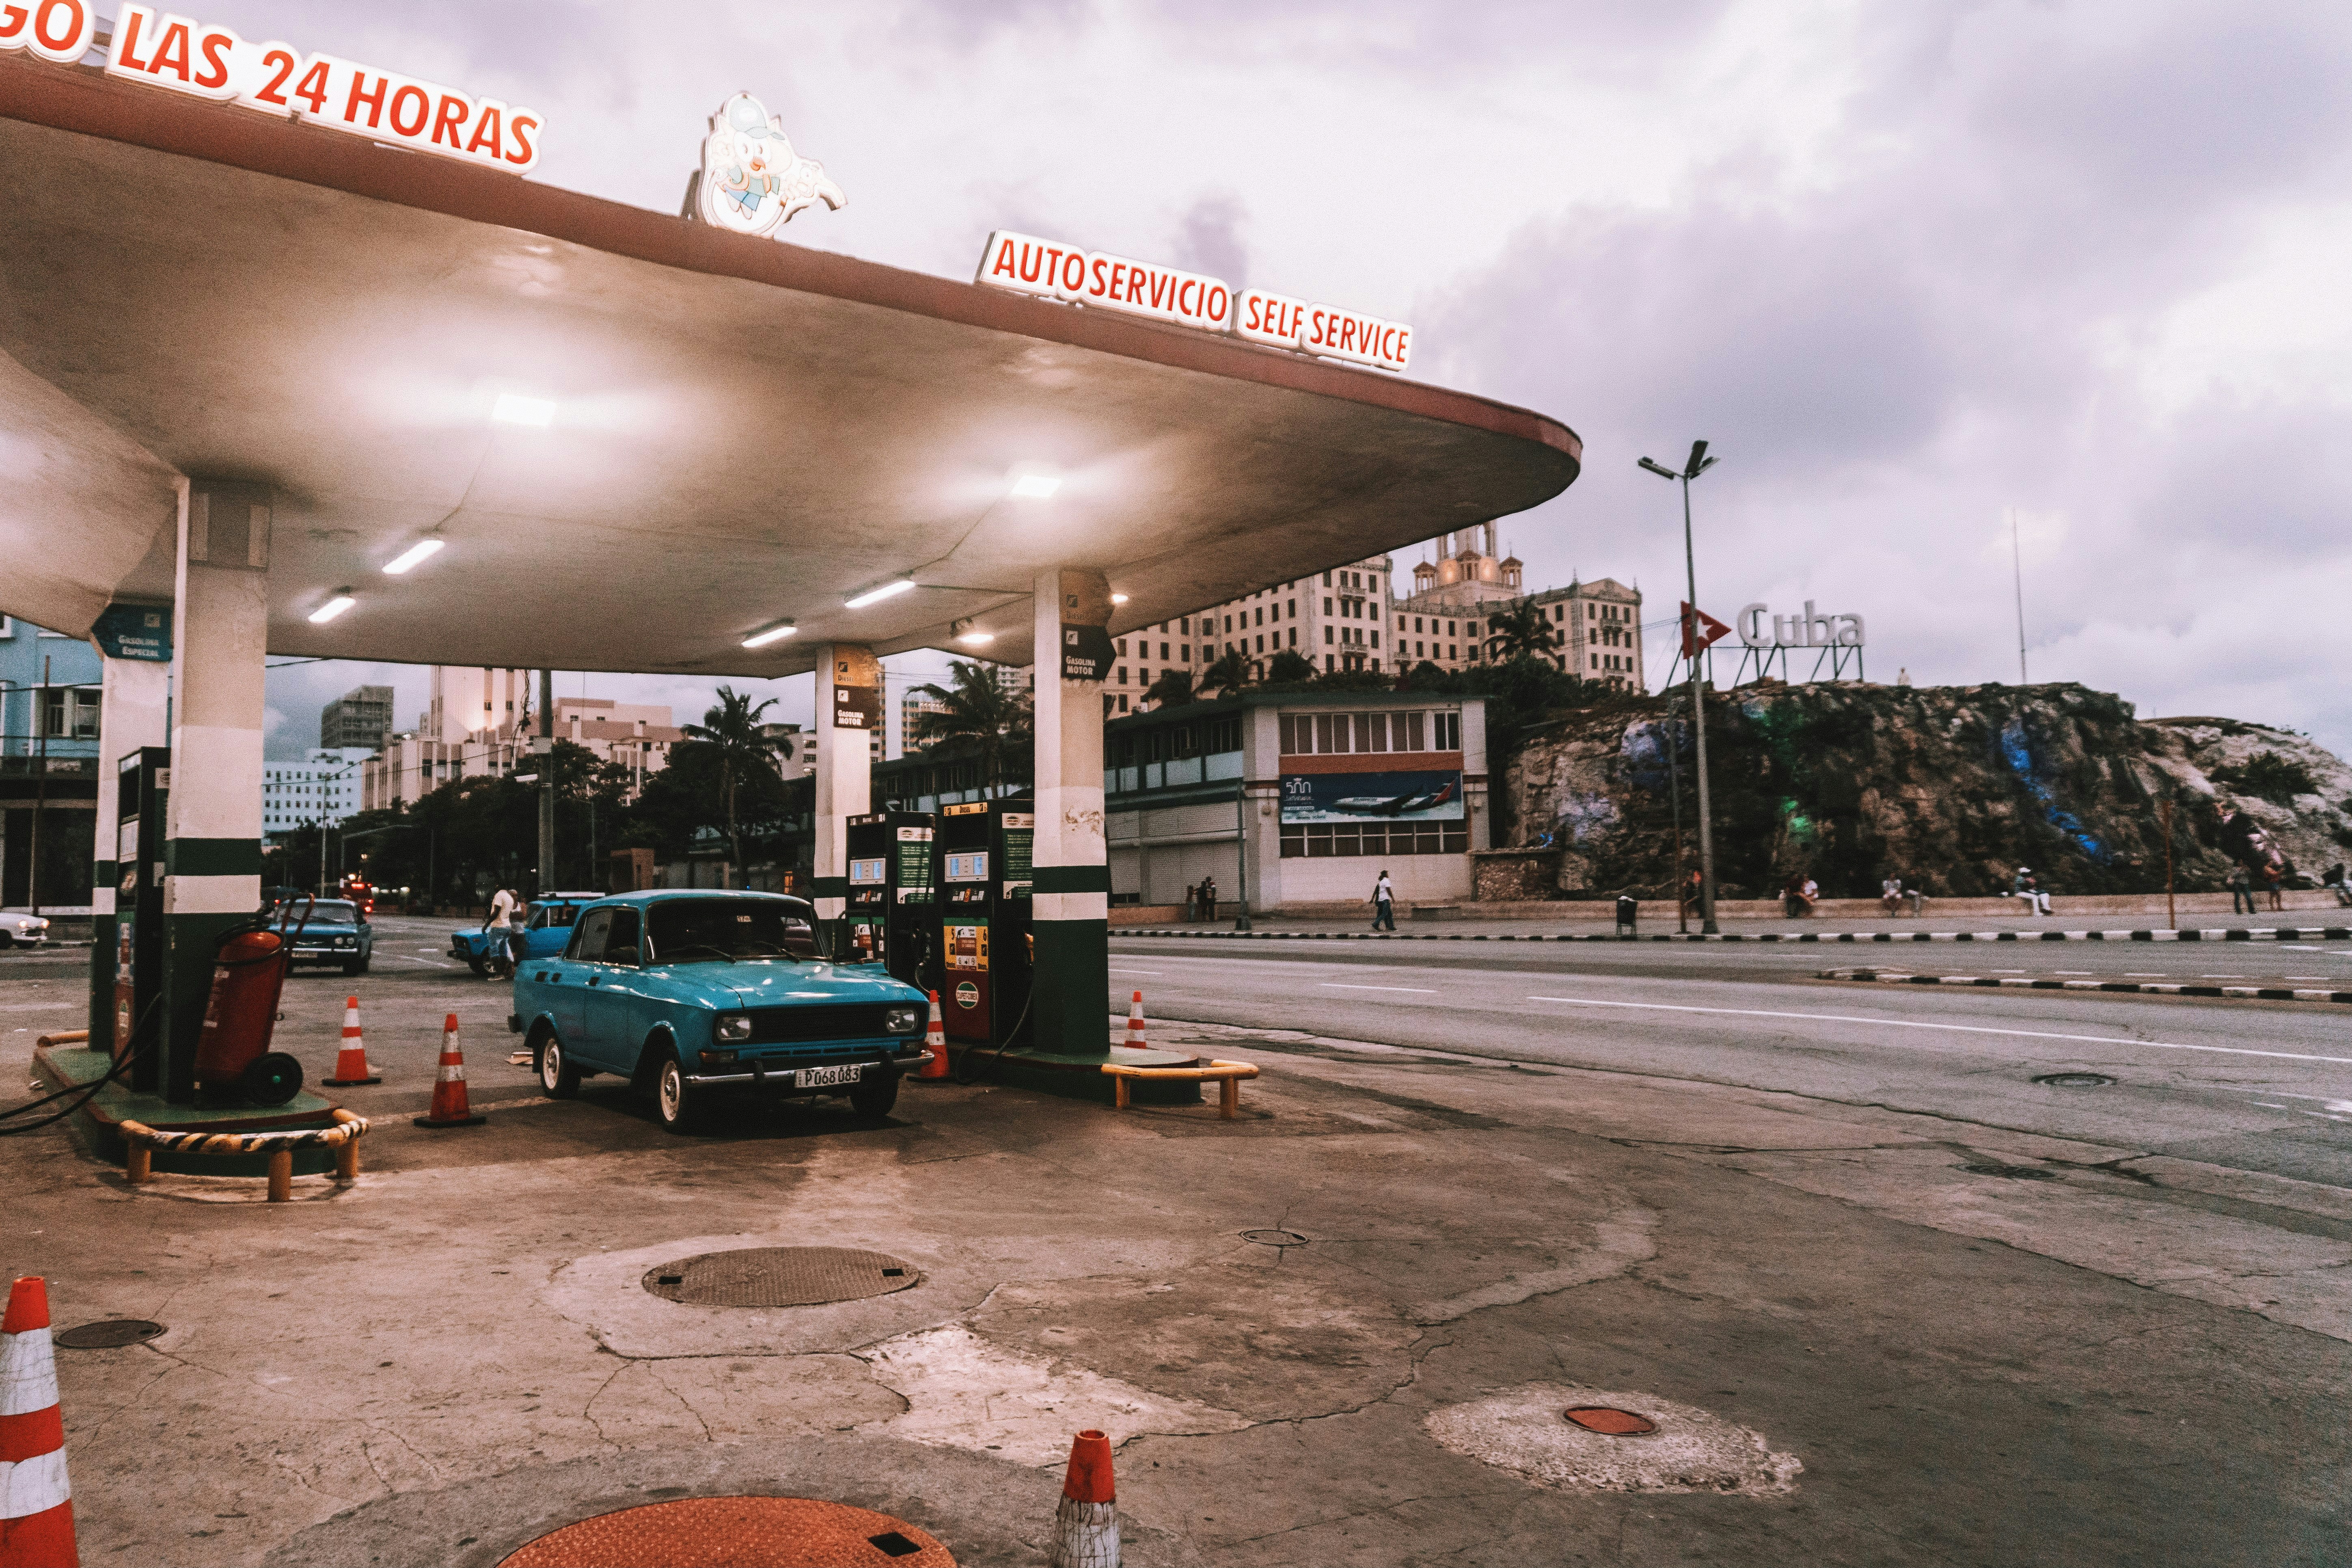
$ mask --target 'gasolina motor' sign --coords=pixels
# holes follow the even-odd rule
[[[104,70],[115,77],[321,126],[519,174],[537,166],[543,121],[535,111],[334,57],[299,52],[283,42],[248,42],[228,28],[126,3],[114,19]],[[0,4],[0,50],[29,49],[40,58],[69,65],[93,47],[98,17],[88,0],[30,0]]]

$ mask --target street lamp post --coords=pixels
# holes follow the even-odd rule
[[[1697,807],[1702,882],[1702,931],[1709,935],[1719,931],[1716,912],[1717,881],[1711,837],[1711,810],[1702,689],[1696,634],[1696,594],[1689,484],[1718,460],[1706,455],[1707,441],[1695,440],[1685,469],[1678,474],[1644,457],[1639,459],[1639,467],[1681,484],[1682,489],[1686,565],[1686,602],[1689,608],[1683,621],[1685,648],[1689,657],[1689,680],[1696,740]]]

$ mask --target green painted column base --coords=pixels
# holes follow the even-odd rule
[[[225,931],[251,921],[251,912],[176,914],[166,918],[160,1041],[165,1052],[164,1069],[160,1079],[165,1100],[175,1104],[190,1103],[194,1098],[194,1064],[210,994],[218,939]]]
[[[92,922],[92,942],[89,976],[89,1045],[97,1049],[110,1049],[113,1037],[113,992],[116,975],[117,916],[109,913],[94,915]]]
[[[1096,1063],[1109,1060],[1104,1023],[1108,992],[1108,920],[1037,921],[1031,926],[1036,950],[1031,1006],[1033,1047],[1036,1052],[1081,1058]]]

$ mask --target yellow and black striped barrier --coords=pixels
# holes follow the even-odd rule
[[[117,1127],[127,1144],[126,1178],[135,1185],[152,1179],[152,1158],[155,1151],[221,1156],[268,1155],[268,1201],[275,1203],[290,1201],[293,1151],[301,1148],[332,1148],[335,1152],[335,1180],[353,1181],[359,1173],[358,1140],[369,1130],[367,1120],[341,1109],[331,1112],[335,1126],[279,1131],[175,1133],[160,1131],[133,1120],[123,1120]]]

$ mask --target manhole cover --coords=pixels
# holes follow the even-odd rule
[[[1564,1414],[1567,1420],[1588,1430],[1608,1436],[1628,1436],[1655,1432],[1655,1424],[1648,1418],[1630,1411],[1606,1406],[1580,1406],[1567,1409]]]
[[[2032,1080],[2037,1083],[2057,1087],[2078,1088],[2103,1087],[2112,1085],[2116,1080],[2111,1077],[2101,1073],[2084,1071],[2071,1071],[2039,1075]]]
[[[1242,1238],[1252,1243],[1280,1247],[1306,1246],[1308,1238],[1300,1234],[1280,1229],[1262,1229],[1248,1230],[1239,1233]]]
[[[53,1342],[57,1346],[71,1349],[119,1348],[142,1342],[165,1332],[164,1325],[145,1320],[107,1320],[81,1325],[56,1332]]]
[[[765,1307],[812,1305],[863,1299],[906,1289],[920,1282],[921,1272],[901,1259],[877,1252],[838,1247],[773,1247],[739,1249],[702,1255],[656,1267],[642,1278],[645,1289],[667,1300],[694,1305]]]
[[[1975,1163],[1962,1166],[1962,1170],[1969,1173],[2021,1180],[2046,1181],[2057,1179],[2055,1173],[2036,1167],[1998,1163]]]
[[[953,1568],[956,1560],[944,1545],[914,1525],[883,1513],[842,1504],[796,1498],[726,1497],[686,1500],[638,1507],[591,1518],[537,1538],[504,1559],[499,1568],[604,1568],[612,1564],[709,1563],[736,1568],[834,1568],[837,1565],[895,1564],[901,1568]]]

